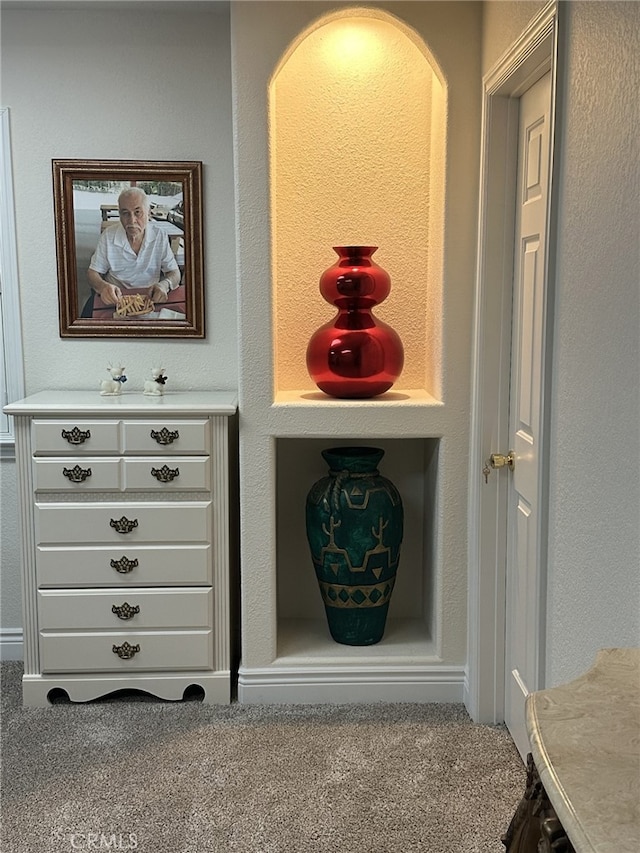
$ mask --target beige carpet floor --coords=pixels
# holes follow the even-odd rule
[[[71,853],[75,850],[135,850],[145,853],[393,853],[501,853],[500,839],[524,790],[525,769],[505,728],[473,725],[462,705],[408,704],[273,706],[205,706],[198,702],[171,703],[120,698],[83,705],[59,704],[43,709],[23,709],[20,691],[21,663],[1,664],[2,853]]]

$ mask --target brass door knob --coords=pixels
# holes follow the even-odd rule
[[[492,453],[489,460],[489,463],[492,469],[496,469],[504,467],[508,467],[512,471],[515,466],[515,457],[514,453],[511,449],[507,455],[496,453]]]

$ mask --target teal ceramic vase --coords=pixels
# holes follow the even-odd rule
[[[384,454],[384,450],[373,447],[338,447],[322,451],[322,455],[329,466],[329,475],[321,479],[312,486],[306,500],[306,533],[331,635],[336,642],[355,646],[375,644],[382,639],[399,561],[403,530],[403,507],[400,494],[392,482],[381,475],[377,467]]]

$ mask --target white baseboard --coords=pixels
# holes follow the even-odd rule
[[[7,629],[0,629],[0,661],[14,661],[23,660],[23,631],[19,628],[11,628]]]
[[[341,669],[311,667],[294,669],[273,666],[262,669],[240,668],[238,684],[238,702],[246,704],[313,703],[394,702],[428,703],[433,702],[462,702],[464,689],[464,671],[462,667],[421,668],[417,667],[396,667],[372,669],[345,668]]]

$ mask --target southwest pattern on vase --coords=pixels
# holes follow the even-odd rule
[[[329,465],[329,474],[314,484],[308,494],[306,504],[306,525],[307,537],[331,635],[336,642],[348,645],[369,645],[379,642],[384,634],[389,606],[395,582],[403,533],[403,507],[401,497],[395,485],[379,473],[377,466],[384,454],[383,449],[371,447],[340,447],[322,451],[322,456]]]
[[[391,326],[374,316],[372,309],[389,295],[391,287],[390,276],[371,257],[378,248],[371,246],[333,247],[340,259],[320,276],[320,291],[325,300],[339,308],[336,316],[313,333],[307,348],[306,359],[308,372],[320,390],[331,396],[339,398],[369,398],[377,396],[390,389],[401,373],[404,363],[404,351],[400,337]]]

